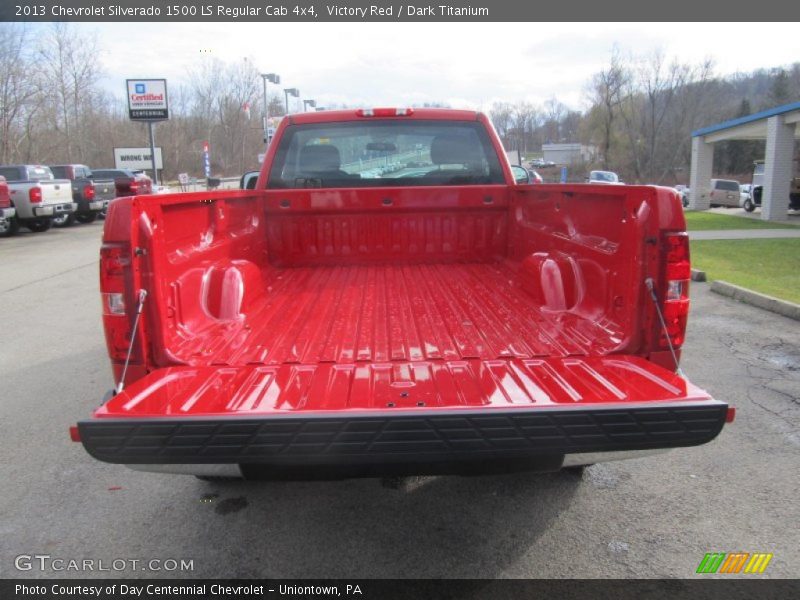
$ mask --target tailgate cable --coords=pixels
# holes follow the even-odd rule
[[[123,389],[126,374],[131,357],[140,318],[148,292],[144,289],[140,289],[138,297],[138,304],[133,326],[131,338],[131,342],[128,349],[127,356],[125,361],[120,379],[115,391],[116,393],[120,393]]]
[[[656,295],[654,283],[652,278],[646,278],[645,283],[650,293],[650,296],[653,302],[671,354],[676,368],[676,372],[680,377],[685,378],[685,376],[679,365],[679,362],[669,334],[667,326]]]

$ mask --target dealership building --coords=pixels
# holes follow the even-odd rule
[[[713,125],[692,132],[692,148],[689,209],[704,210],[710,208],[710,183],[713,173],[714,143],[731,140],[765,140],[764,173],[761,215],[762,220],[777,221],[786,221],[792,180],[794,172],[794,152],[795,142],[800,136],[800,102],[780,106],[754,114]]]

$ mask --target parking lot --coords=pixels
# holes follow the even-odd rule
[[[189,477],[141,473],[93,460],[68,437],[68,426],[89,415],[112,384],[101,328],[96,262],[103,223],[0,239],[0,395],[2,406],[0,465],[0,577],[159,576],[159,571],[80,572],[18,571],[13,564],[19,554],[44,554],[69,560],[193,560],[192,572],[170,572],[170,576],[219,577],[533,577],[692,577],[705,552],[774,552],[765,577],[800,577],[800,477],[800,329],[797,322],[713,295],[706,284],[696,284],[683,366],[691,380],[737,408],[737,419],[711,444],[638,460],[594,465],[581,476],[568,473],[465,478],[455,477],[327,482],[211,484]]]

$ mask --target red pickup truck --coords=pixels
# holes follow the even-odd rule
[[[100,258],[103,321],[117,388],[91,416],[70,430],[95,459],[155,471],[271,478],[479,472],[519,469],[546,470],[708,442],[733,418],[733,410],[675,372],[688,316],[689,247],[680,200],[672,189],[638,186],[518,184],[487,116],[470,111],[374,109],[297,114],[283,120],[267,153],[255,189],[132,197],[115,200],[108,212]]]

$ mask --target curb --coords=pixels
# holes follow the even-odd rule
[[[744,288],[729,283],[721,280],[716,280],[711,283],[711,291],[757,307],[772,312],[782,315],[795,320],[800,320],[800,305],[787,301],[782,300]]]
[[[691,281],[703,282],[707,281],[706,272],[695,269],[691,269]]]

